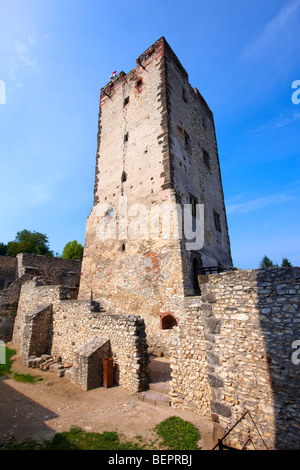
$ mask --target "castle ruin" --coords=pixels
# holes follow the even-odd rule
[[[146,391],[149,384],[149,352],[163,354],[170,358],[171,371],[170,392],[171,407],[188,407],[203,416],[207,416],[227,430],[247,409],[251,418],[242,429],[243,438],[249,433],[257,449],[297,449],[300,441],[299,410],[300,361],[293,360],[294,346],[300,338],[299,323],[300,268],[278,268],[262,270],[233,270],[213,115],[199,91],[189,84],[187,73],[165,39],[161,38],[139,57],[132,72],[117,74],[101,89],[97,146],[94,204],[87,221],[84,257],[80,269],[61,264],[58,271],[42,257],[38,258],[39,266],[33,269],[36,257],[31,258],[32,268],[9,280],[12,261],[5,260],[0,307],[0,340],[10,333],[25,362],[32,356],[48,354],[73,364],[67,376],[84,390],[102,385],[102,364],[104,359],[114,358],[114,382],[135,393]],[[9,296],[7,289],[16,293],[9,310],[5,310]],[[14,307],[18,310],[15,319],[11,314]]]

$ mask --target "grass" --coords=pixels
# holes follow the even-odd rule
[[[29,439],[24,440],[22,443],[18,443],[12,438],[8,442],[0,444],[0,449],[13,450],[134,450],[146,450],[144,449],[158,450],[162,448],[168,450],[199,450],[198,443],[200,435],[197,429],[193,424],[175,416],[172,416],[158,424],[154,429],[158,437],[155,441],[143,444],[143,436],[136,436],[133,441],[127,441],[123,435],[118,436],[117,432],[105,432],[101,433],[87,432],[78,427],[71,427],[69,431],[55,434],[52,440],[37,441]],[[29,383],[35,383],[44,380],[40,377],[29,374],[22,374],[14,372],[11,368],[13,363],[12,357],[16,354],[15,350],[6,347],[6,364],[0,364],[0,375],[6,375],[10,376],[16,380]]]
[[[200,435],[198,431],[195,426],[191,423],[184,420],[176,416],[172,416],[163,421],[156,426],[155,430],[157,434],[161,439],[161,445],[165,446],[169,450],[200,450],[197,443],[200,439]]]
[[[132,441],[126,441],[122,433],[122,440],[117,432],[105,432],[101,433],[91,432],[86,432],[77,426],[71,427],[69,431],[55,434],[52,440],[36,441],[29,439],[24,440],[22,443],[17,443],[14,438],[5,443],[0,444],[0,450],[115,450],[129,450],[133,451],[140,450],[158,450],[162,448],[168,450],[199,450],[197,443],[200,438],[199,432],[192,423],[185,421],[178,417],[174,416],[163,421],[154,428],[159,437],[156,441],[145,444],[142,443],[142,436],[135,436]],[[161,441],[158,445],[154,445],[160,437]]]
[[[35,383],[43,380],[43,378],[38,376],[34,376],[30,374],[23,374],[14,372],[11,368],[13,363],[12,357],[16,354],[16,350],[5,347],[5,357],[6,361],[5,364],[0,364],[0,376],[2,375],[6,375],[11,377],[15,379],[16,381],[30,383],[34,384]]]
[[[67,432],[57,433],[52,440],[39,442],[37,441],[27,439],[21,443],[16,443],[14,439],[4,444],[0,445],[0,449],[5,450],[133,450],[142,450],[146,447],[138,443],[130,441],[121,442],[117,432],[108,432],[106,431],[102,433],[86,432],[79,427],[73,427]]]
[[[5,364],[0,364],[0,376],[3,375],[9,375],[12,373],[11,368],[13,362],[11,358],[16,354],[16,351],[14,349],[10,349],[7,347],[5,347],[5,358],[6,360]]]
[[[13,377],[16,381],[30,383],[35,383],[43,380],[43,378],[39,376],[34,376],[30,374],[13,373]]]

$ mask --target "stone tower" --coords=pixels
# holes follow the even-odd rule
[[[201,294],[196,277],[203,267],[220,266],[231,269],[232,264],[213,115],[199,91],[189,84],[187,73],[163,36],[143,53],[136,61],[136,66],[131,72],[115,75],[107,85],[101,89],[93,208],[87,220],[86,235],[79,299],[98,299],[108,311],[139,315],[145,319],[148,342],[151,348],[167,352],[169,342],[176,331],[175,327],[188,312],[191,297]],[[200,234],[194,237],[185,229],[189,217],[189,229]],[[188,243],[198,238],[198,243]]]

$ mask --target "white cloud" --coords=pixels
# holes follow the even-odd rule
[[[295,121],[300,119],[300,112],[295,111],[292,113],[281,113],[279,116],[264,124],[255,129],[248,131],[249,134],[254,134],[262,132],[267,130],[278,129],[286,126]]]
[[[26,41],[22,42],[16,41],[13,46],[13,49],[11,59],[11,64],[9,74],[10,80],[17,80],[21,72],[23,74],[26,69],[27,72],[38,71],[38,62],[36,58],[34,58],[32,50],[36,43],[35,39],[33,35],[29,35]]]
[[[300,0],[292,0],[281,9],[277,16],[268,22],[262,31],[255,40],[248,44],[245,51],[245,55],[249,57],[260,55],[273,46],[279,43],[282,43],[284,37],[288,37],[291,41],[295,41],[296,38],[290,37],[290,32],[291,24],[299,10],[300,4]],[[298,24],[297,29],[300,28]]]
[[[227,204],[226,209],[228,214],[242,213],[246,213],[260,209],[271,205],[278,204],[290,201],[292,197],[285,194],[277,194],[279,195],[274,195],[267,197],[254,199],[252,200],[237,204]]]

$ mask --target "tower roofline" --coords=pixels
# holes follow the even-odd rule
[[[114,77],[104,86],[101,89],[100,94],[103,99],[105,96],[110,97],[110,93],[113,86],[119,83],[129,79],[136,73],[138,67],[146,68],[144,65],[154,52],[160,57],[167,55],[175,64],[185,80],[186,80],[191,90],[197,98],[206,109],[210,115],[213,122],[213,114],[205,99],[204,98],[197,88],[193,88],[189,82],[189,77],[187,72],[180,61],[175,53],[163,35],[141,54],[136,60],[136,65],[130,72],[126,73],[123,71],[120,72]],[[100,97],[100,106],[102,102]]]

